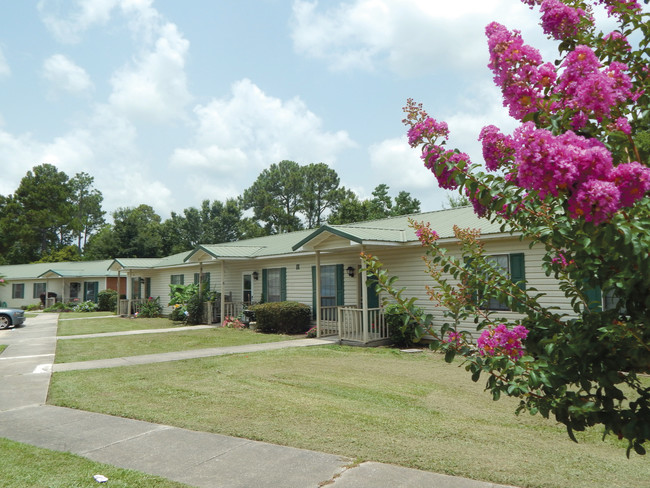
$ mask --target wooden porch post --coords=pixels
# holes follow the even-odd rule
[[[127,270],[127,307],[126,314],[128,317],[131,313],[132,302],[133,288],[131,272],[130,270]]]
[[[222,325],[224,321],[225,309],[225,265],[223,260],[221,260],[221,283],[220,294],[221,292],[220,299],[220,321]]]
[[[367,277],[367,273],[364,266],[363,259],[361,259],[362,265],[362,278],[361,283],[362,291],[362,314],[363,336],[363,342],[368,343],[369,318],[368,315],[368,300]],[[365,252],[365,249],[362,245],[362,252]]]
[[[116,311],[116,315],[120,315],[120,307],[121,287],[121,278],[120,274],[122,270],[118,269],[117,276],[117,287],[116,285],[117,290]]]
[[[320,251],[315,251],[316,263],[316,284],[315,282],[316,290],[316,317],[317,333],[317,337],[321,337],[321,280],[320,257]]]

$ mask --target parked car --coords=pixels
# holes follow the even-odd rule
[[[20,325],[24,323],[25,319],[24,311],[20,309],[6,308],[0,308],[0,329],[4,329],[10,327],[15,327]]]

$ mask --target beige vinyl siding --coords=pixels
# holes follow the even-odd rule
[[[432,286],[434,282],[426,272],[424,263],[422,259],[424,249],[419,246],[377,250],[373,252],[385,266],[391,276],[396,276],[400,279],[396,283],[396,288],[406,287],[404,297],[417,297],[417,305],[434,316],[434,324],[440,326],[448,320],[444,317],[443,312],[429,297],[426,292],[426,285]],[[527,282],[527,289],[536,288],[539,293],[545,293],[544,297],[540,298],[540,304],[546,307],[560,307],[556,312],[569,314],[572,312],[568,303],[560,289],[558,281],[553,276],[547,277],[541,265],[544,249],[540,246],[536,246],[530,249],[527,243],[514,239],[485,240],[485,255],[500,254],[525,253],[525,274]],[[511,320],[515,320],[522,315],[507,311],[499,311],[494,313],[493,317],[501,317]],[[471,320],[460,324],[460,329],[470,332],[476,336],[476,326]],[[448,245],[449,255],[460,257],[459,245]],[[449,282],[454,283],[453,277],[449,276]]]

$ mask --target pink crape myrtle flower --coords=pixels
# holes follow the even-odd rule
[[[424,139],[430,139],[435,140],[441,137],[446,140],[448,138],[449,132],[447,123],[443,121],[439,122],[430,117],[428,117],[420,122],[414,124],[407,132],[410,146],[415,147],[422,143]]]
[[[430,223],[419,222],[414,224],[416,229],[416,236],[423,246],[431,246],[440,238],[436,231],[430,228]]]
[[[632,84],[625,64],[617,62],[611,62],[604,70],[595,53],[588,46],[578,45],[566,58],[562,65],[563,71],[553,92],[561,97],[560,107],[572,110],[582,115],[573,119],[573,127],[577,130],[585,126],[588,120],[592,115],[599,123],[611,116],[613,108],[626,103],[633,97]]]
[[[556,72],[554,66],[550,63],[544,63],[538,50],[528,45],[524,44],[519,31],[511,32],[498,22],[493,22],[486,27],[490,57],[488,66],[494,74],[494,81],[501,89],[504,98],[503,105],[509,108],[510,116],[522,121],[526,115],[536,112],[538,108],[538,102],[543,98],[545,89],[553,84],[556,78]]]
[[[524,353],[524,347],[522,342],[528,335],[529,331],[524,326],[518,325],[509,330],[505,324],[500,324],[495,328],[488,328],[483,331],[477,341],[479,352],[482,356],[506,356],[514,360],[521,358]]]
[[[542,14],[542,26],[545,34],[549,34],[559,41],[576,35],[582,18],[586,18],[593,22],[593,20],[583,9],[571,7],[558,0],[542,0],[540,7]]]
[[[444,342],[451,344],[454,343],[457,347],[462,342],[463,338],[462,339],[462,334],[458,332],[451,331],[448,335]]]
[[[493,125],[488,125],[483,128],[478,138],[482,143],[482,150],[486,168],[490,171],[496,171],[506,162],[512,161],[514,154],[514,146],[512,137],[501,133],[499,129]]]
[[[561,192],[571,191],[578,183],[592,179],[609,179],[613,166],[611,154],[601,142],[595,139],[589,139],[576,135],[571,130],[556,137],[547,129],[537,129],[531,121],[519,127],[514,133],[515,149],[515,163],[518,168],[517,179],[519,186],[532,190],[537,190],[543,199],[548,193],[556,197]]]
[[[629,207],[642,198],[650,189],[650,168],[643,165],[638,162],[627,163],[621,164],[614,169],[612,175],[613,181],[620,192],[620,202],[623,207]]]
[[[597,225],[601,223],[609,221],[614,214],[621,208],[621,195],[619,190],[614,182],[594,179],[582,183],[569,199],[568,204],[569,215],[574,218],[579,217],[583,217],[586,221],[590,221]]]
[[[619,16],[623,12],[637,13],[641,11],[641,5],[634,0],[598,0],[599,3],[605,5],[609,16]]]

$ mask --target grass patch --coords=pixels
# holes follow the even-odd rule
[[[121,336],[59,340],[57,344],[55,362],[61,363],[132,356],[197,349],[283,341],[298,338],[293,336],[274,334],[262,334],[249,330],[221,328],[188,330],[167,333]]]
[[[0,344],[0,354],[2,354],[2,352],[9,346],[5,345]]]
[[[365,349],[329,346],[263,352],[121,368],[54,373],[49,400],[53,404],[308,449],[522,487],[619,487],[644,486],[650,478],[650,462],[639,456],[627,460],[622,442],[609,438],[603,443],[598,430],[581,433],[579,445],[569,441],[564,427],[535,415],[514,416],[517,401],[506,398],[494,403],[481,384],[472,383],[464,369],[447,364],[435,353],[408,355],[392,349]]]
[[[144,330],[170,328],[178,327],[183,324],[164,318],[143,318],[133,319],[117,317],[109,318],[93,318],[92,313],[81,314],[80,312],[81,317],[66,319],[59,317],[57,335],[62,336],[111,332],[118,332],[136,330]],[[89,320],[80,320],[84,318]]]
[[[129,488],[139,487],[146,488],[152,487],[161,488],[183,488],[187,485],[132,470],[123,469],[100,463],[94,462],[77,455],[44,449],[0,438],[0,486],[7,488],[32,488],[36,487],[63,488],[73,487],[78,488],[101,486],[92,478],[96,474],[102,474],[108,478],[107,486]]]
[[[115,312],[103,311],[95,311],[93,312],[62,312],[59,316],[59,320],[69,320],[83,318],[92,318],[112,316],[116,316]]]

